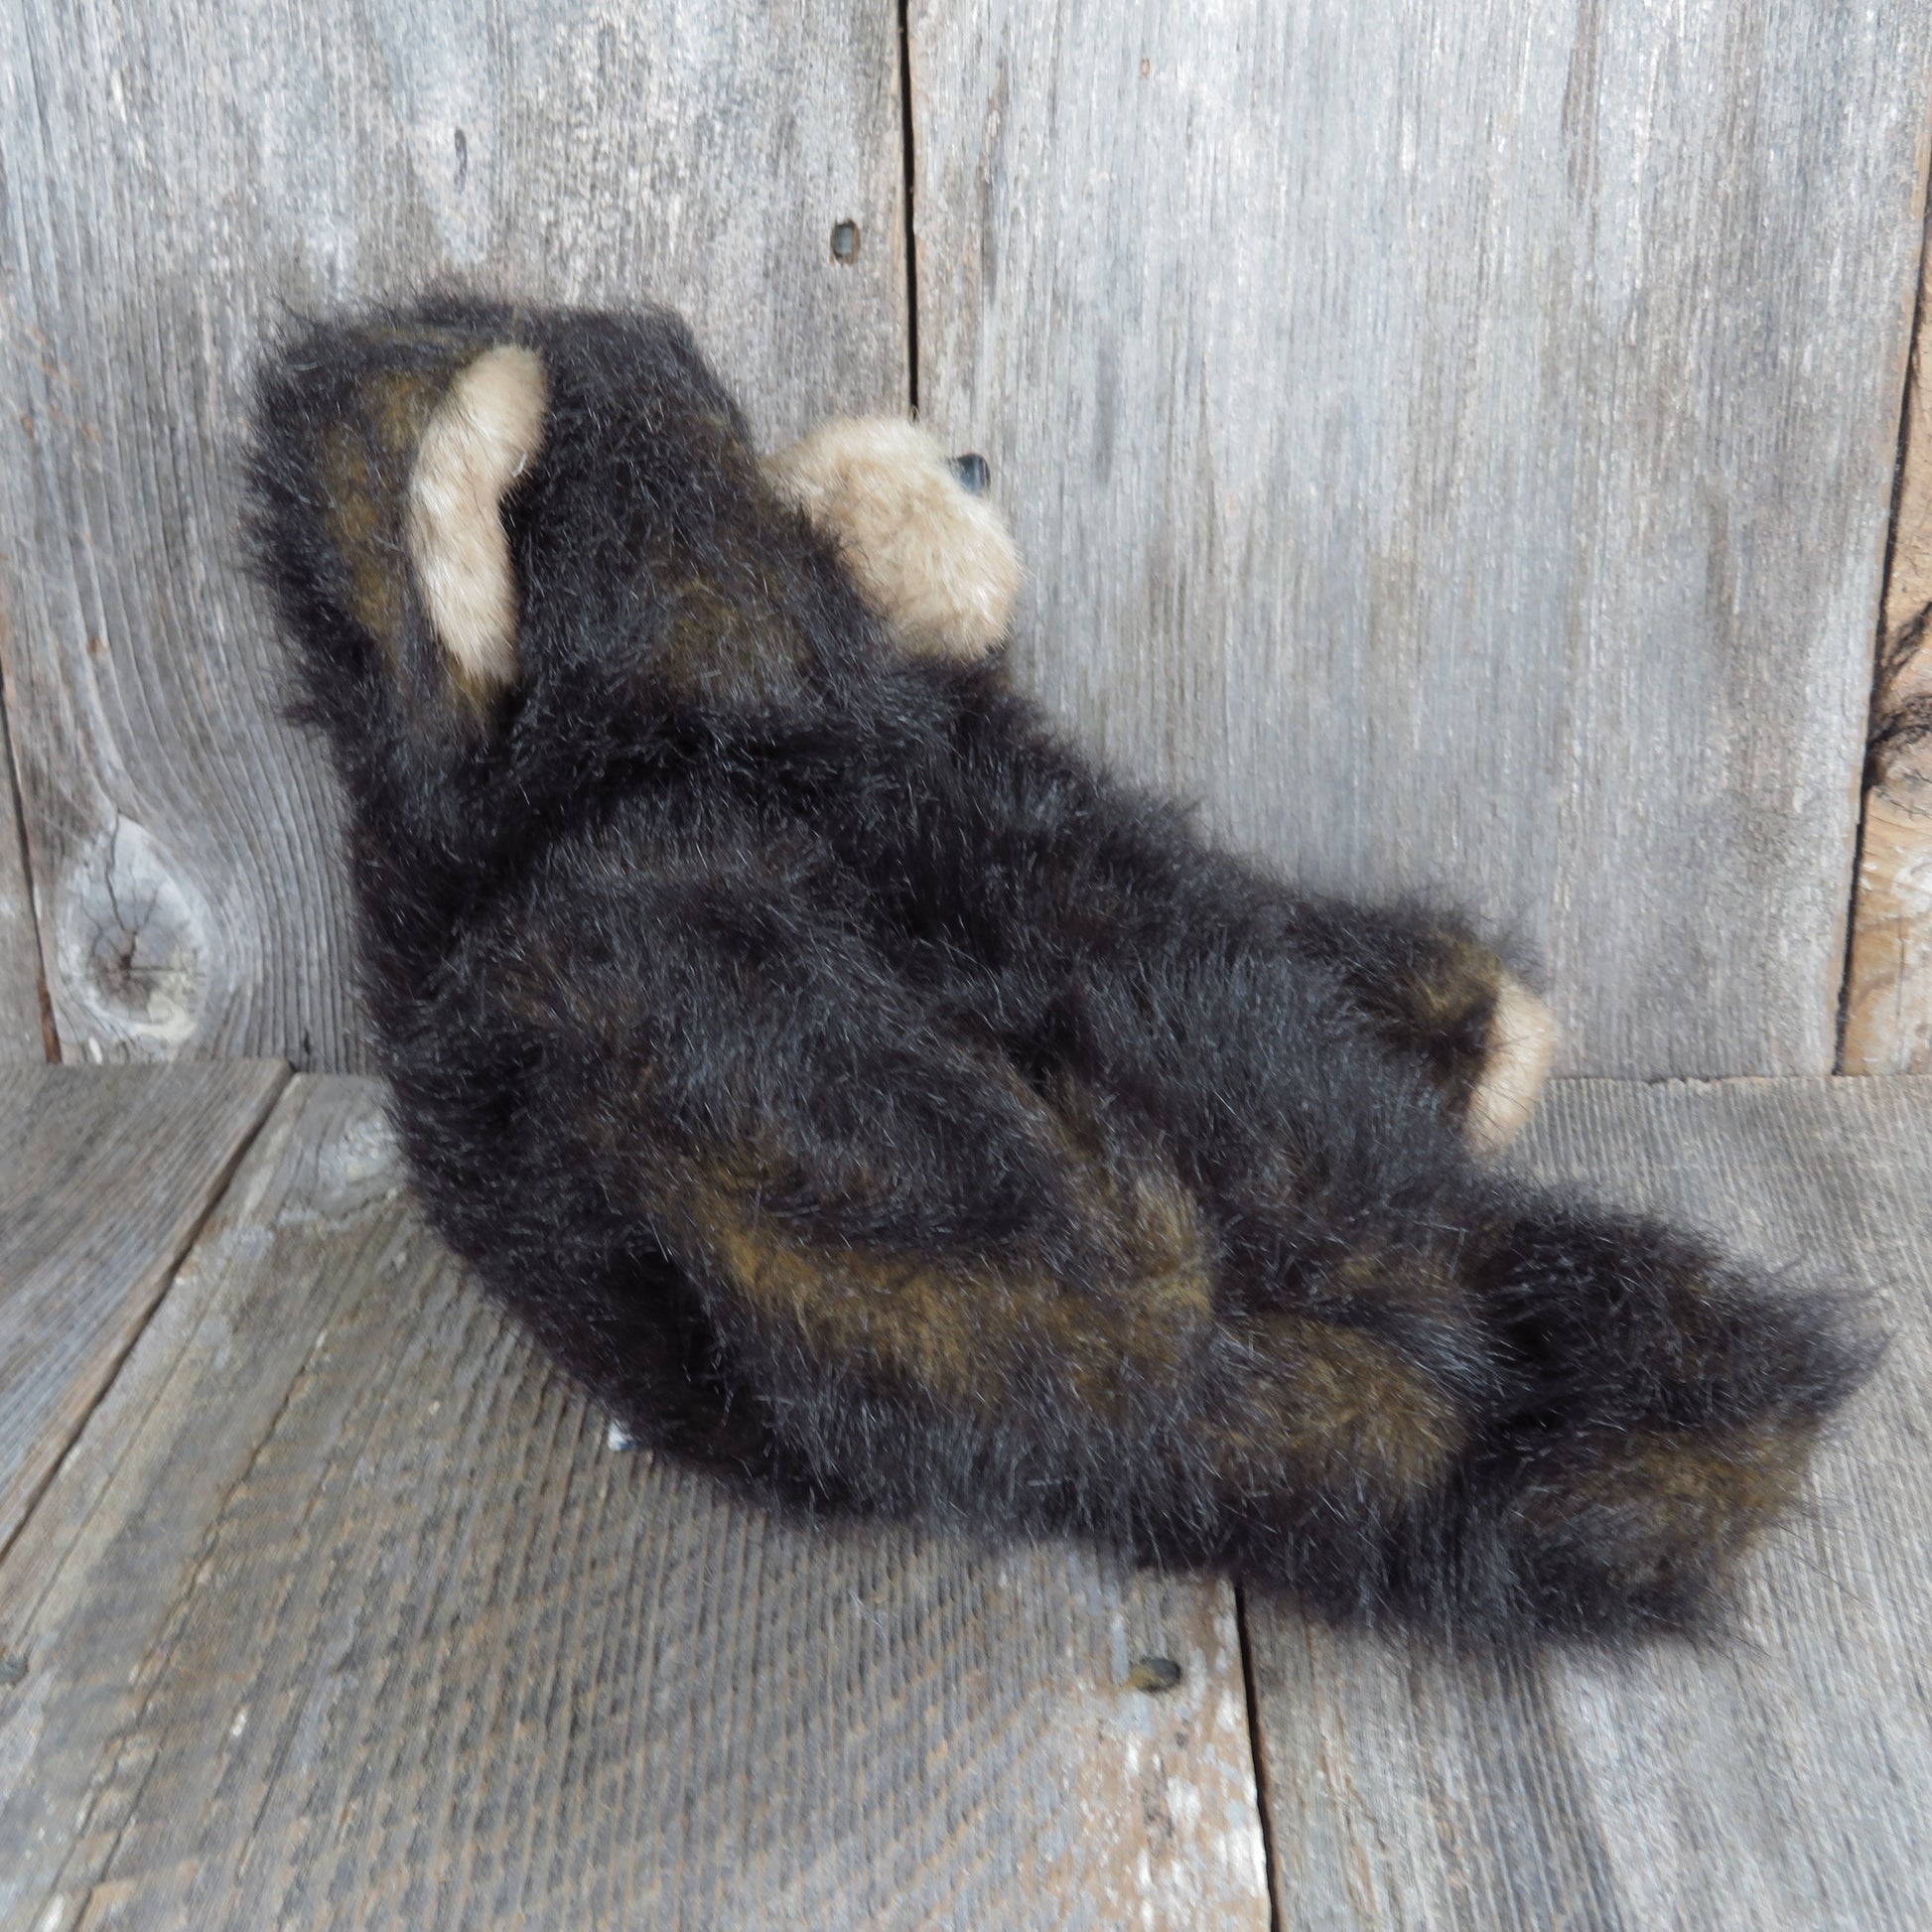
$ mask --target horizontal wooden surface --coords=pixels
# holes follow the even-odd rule
[[[1860,859],[1849,961],[1842,1070],[1860,1074],[1932,1073],[1932,639],[1927,633],[1932,617],[1932,251],[1922,262],[1920,300],[1902,439],[1870,722]]]
[[[765,437],[788,436],[821,414],[904,406],[907,368],[897,19],[886,0],[747,9],[719,0],[649,11],[622,0],[320,8],[304,0],[215,8],[173,0],[77,0],[72,7],[0,9],[0,618],[7,629],[9,715],[32,842],[54,1012],[68,1059],[264,1053],[323,1068],[362,1064],[335,800],[315,749],[282,723],[280,647],[239,564],[237,483],[250,372],[291,311],[395,298],[451,282],[552,303],[668,300],[689,314]],[[830,234],[845,219],[859,226],[857,257],[836,262]]]
[[[76,1069],[0,1062],[0,1551],[7,1544],[167,1286],[167,1281],[288,1075],[282,1063],[235,1062],[169,1068]]]
[[[455,1271],[408,1207],[373,1088],[358,1080],[297,1079],[264,1125],[152,1317],[0,1564],[0,1927],[105,1925],[1238,1926],[1268,1923],[1239,1640],[1225,1590],[1136,1578],[1062,1547],[991,1553],[893,1530],[789,1527],[630,1451]],[[1280,1923],[1495,1932],[1562,1927],[1914,1932],[1932,1918],[1932,1684],[1922,1640],[1931,1623],[1932,1080],[1558,1084],[1531,1133],[1529,1163],[1712,1228],[1774,1265],[1868,1294],[1894,1337],[1885,1365],[1824,1456],[1811,1512],[1754,1562],[1736,1638],[1719,1648],[1499,1664],[1333,1636],[1256,1597],[1246,1607]],[[238,1068],[36,1072],[62,1107],[40,1109],[36,1162],[54,1173],[62,1146],[139,1169],[157,1142],[183,1143],[195,1085]],[[0,1223],[59,1253],[80,1252],[57,1205]],[[1134,1688],[1146,1657],[1181,1663],[1174,1690]],[[176,1093],[172,1127],[129,1095]]]
[[[1920,230],[1932,11],[1898,0],[1822,14],[1807,0],[1692,0],[1668,10],[1586,1],[1333,6],[1254,0],[911,0],[920,404],[951,447],[983,449],[1034,575],[1019,660],[1036,691],[1134,771],[1203,799],[1209,821],[1301,872],[1349,889],[1449,891],[1527,937],[1546,958],[1571,1070],[1625,1075],[1829,1072],[1834,1060],[1873,632]]]
[[[1894,1337],[1886,1363],[1823,1457],[1811,1514],[1755,1561],[1736,1641],[1705,1654],[1668,1646],[1620,1663],[1565,1657],[1504,1669],[1335,1638],[1259,1604],[1249,1606],[1276,1875],[1285,1924],[1399,1932],[1545,1932],[1561,1927],[1687,1932],[1912,1932],[1932,1922],[1932,1676],[1925,1649],[1932,1618],[1932,1080],[1559,1084],[1531,1131],[1529,1156],[1539,1171],[1592,1180],[1606,1194],[1690,1218],[1801,1277],[1841,1279],[1873,1298]]]
[[[258,1928],[265,1925],[890,1928],[1266,1928],[1269,1907],[1237,1633],[1226,1589],[1133,1578],[1064,1548],[986,1553],[894,1531],[794,1529],[609,1442],[605,1423],[464,1283],[407,1207],[372,1087],[352,1080],[297,1079],[268,1123],[131,1356],[0,1570],[0,1925]],[[1150,1655],[1181,1664],[1173,1690],[1135,1689],[1135,1664]]]

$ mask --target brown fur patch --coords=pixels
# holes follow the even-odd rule
[[[980,1408],[999,1401],[1011,1377],[1013,1353],[1040,1297],[1038,1281],[846,1247],[819,1247],[790,1235],[735,1192],[714,1184],[698,1190],[694,1218],[703,1244],[759,1316],[791,1328],[811,1348],[833,1358],[868,1363],[952,1405]]]
[[[1007,1261],[897,1254],[852,1245],[816,1245],[759,1206],[759,1196],[783,1179],[783,1162],[767,1155],[717,1162],[690,1173],[680,1191],[700,1243],[763,1318],[780,1320],[830,1355],[861,1359],[949,1403],[980,1408],[1044,1380],[1104,1414],[1118,1408],[1132,1388],[1171,1379],[1214,1318],[1211,1269],[1195,1205],[1177,1178],[1145,1162],[1129,1166],[1106,1155],[1091,1119],[1069,1126],[1035,1099],[1042,1126],[1071,1158],[1066,1172],[1074,1203],[1103,1267],[1099,1279],[1074,1288],[1024,1257]],[[864,1176],[847,1176],[847,1192],[861,1193]]]
[[[1057,1080],[1043,1098],[1005,1068],[1041,1137],[1062,1157],[1062,1171],[1091,1236],[1112,1265],[1112,1277],[1131,1285],[1136,1302],[1171,1303],[1202,1316],[1212,1308],[1212,1268],[1197,1204],[1176,1174],[1147,1150],[1116,1144],[1092,1097],[1070,1079]]]
[[[397,369],[382,370],[371,377],[363,392],[369,421],[387,459],[405,460],[414,453],[449,389],[449,376],[446,370]]]
[[[1251,1318],[1247,1326],[1258,1357],[1258,1374],[1243,1387],[1243,1412],[1227,1419],[1220,1448],[1231,1474],[1244,1465],[1262,1476],[1285,1461],[1314,1489],[1352,1491],[1365,1485],[1392,1502],[1413,1498],[1439,1485],[1466,1440],[1463,1423],[1452,1398],[1387,1343],[1373,1335],[1307,1315],[1276,1313]]]
[[[1468,1306],[1468,1291],[1449,1252],[1411,1241],[1373,1236],[1359,1243],[1335,1266],[1332,1289],[1347,1301],[1435,1315],[1457,1311]]]
[[[406,555],[401,502],[409,461],[446,385],[444,374],[414,370],[382,370],[363,385],[359,417],[336,425],[325,438],[319,470],[328,494],[326,514],[329,533],[343,557],[348,578],[349,614],[376,639],[394,665],[400,651],[407,605],[405,591]]]
[[[1404,1006],[1418,1029],[1426,1034],[1449,1033],[1486,1013],[1506,972],[1497,956],[1472,940],[1457,936],[1450,941],[1442,959],[1428,971],[1412,975],[1405,990]]]
[[[347,425],[339,425],[329,433],[322,455],[321,472],[328,493],[327,517],[330,536],[344,559],[348,579],[349,614],[374,637],[393,663],[399,650],[403,620],[402,584],[396,569],[392,524],[385,514],[378,471],[364,437]]]
[[[760,603],[753,587],[726,586],[696,574],[667,557],[661,573],[668,618],[651,658],[652,671],[683,697],[748,708],[777,702],[794,693],[807,658],[807,643],[783,615]]]
[[[1714,1436],[1662,1430],[1638,1432],[1624,1442],[1595,1446],[1591,1461],[1560,1489],[1542,1494],[1528,1512],[1534,1518],[1584,1521],[1602,1546],[1604,1556],[1627,1574],[1661,1577],[1710,1567],[1721,1579],[1749,1549],[1760,1533],[1798,1497],[1816,1438],[1816,1424],[1766,1424]]]
[[[1072,1292],[1035,1267],[886,1254],[853,1247],[815,1247],[759,1208],[759,1178],[779,1178],[770,1162],[725,1162],[692,1178],[687,1205],[702,1245],[763,1320],[780,1322],[832,1357],[861,1360],[951,1405],[986,1410],[1045,1381],[1101,1415],[1117,1413],[1130,1392],[1173,1378],[1215,1322],[1212,1268],[1196,1206],[1177,1176],[1110,1145],[1103,1124],[1078,1092],[1056,1092],[1053,1105],[1033,1097],[1042,1130],[1066,1156],[1073,1194],[1107,1271],[1091,1289]],[[1279,1487],[1284,1473],[1308,1490],[1372,1490],[1393,1502],[1411,1499],[1441,1483],[1465,1438],[1454,1401],[1389,1344],[1363,1331],[1309,1316],[1270,1313],[1242,1322],[1253,1359],[1204,1446],[1223,1475],[1246,1486]],[[1379,1252],[1359,1258],[1363,1276],[1413,1265],[1417,1297],[1440,1296],[1443,1277],[1428,1257]]]
[[[1487,948],[1465,935],[1445,934],[1442,957],[1404,980],[1394,1002],[1405,1028],[1437,1063],[1437,1078],[1462,1110],[1466,1139],[1479,1154],[1497,1153],[1518,1135],[1532,1112],[1550,1068],[1558,1034],[1549,1008]]]
[[[851,1245],[814,1246],[735,1194],[714,1186],[699,1189],[692,1215],[704,1246],[762,1319],[780,1321],[831,1358],[862,1361],[950,1405],[984,1409],[1011,1398],[1024,1386],[1053,1386],[1103,1415],[1117,1409],[1130,1389],[1173,1375],[1188,1341],[1211,1319],[1198,1297],[1186,1294],[1174,1277],[1120,1285],[1107,1303],[1060,1287],[1038,1267],[892,1254]]]

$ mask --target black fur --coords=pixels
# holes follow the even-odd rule
[[[828,544],[765,490],[739,413],[671,316],[603,317],[438,303],[307,334],[263,377],[254,476],[261,557],[296,646],[304,716],[327,733],[346,794],[367,994],[415,1185],[437,1229],[637,1437],[793,1502],[903,1514],[982,1530],[1080,1533],[1148,1562],[1226,1568],[1341,1620],[1390,1617],[1469,1635],[1693,1627],[1738,1550],[1792,1495],[1817,1426],[1855,1381],[1861,1355],[1820,1304],[1776,1296],[1692,1239],[1498,1178],[1465,1155],[1457,1118],[1482,1052],[1497,962],[1452,921],[1312,902],[1202,842],[1178,813],[1101,776],[988,666],[909,661],[862,604]],[[509,340],[538,348],[552,383],[546,449],[504,508],[524,603],[518,685],[483,716],[453,687],[408,578],[399,519],[414,438],[446,382],[483,346]]]

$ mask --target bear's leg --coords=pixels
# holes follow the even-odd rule
[[[1218,1562],[1257,1517],[1276,1539],[1318,1538],[1322,1600],[1342,1614],[1379,1603],[1383,1524],[1429,1508],[1482,1423],[1471,1407],[1482,1340],[1450,1304],[1435,1318],[1409,1318],[1371,1278],[1348,1296],[1237,1306],[1226,1293],[1224,1234],[1166,1134],[1071,1062],[1023,1069],[987,1038],[947,1028],[828,898],[823,856],[723,823],[684,843],[614,834],[611,848],[557,859],[542,949],[517,929],[477,969],[511,1039],[525,1117],[546,1123],[544,1159],[635,1221],[689,1279],[717,1341],[719,1370],[770,1435],[767,1481],[861,1506],[990,1527],[1065,1530],[1174,1562]],[[597,1368],[623,1327],[573,1293],[556,1305],[552,1346]],[[1311,1198],[1286,1265],[1326,1261],[1332,1230]],[[615,1361],[598,1384],[621,1411],[662,1401],[654,1374],[628,1391]],[[1368,1072],[1408,1106],[1421,1098],[1361,1041]],[[1333,986],[1312,975],[1285,998],[1338,1007]],[[1350,1135],[1334,1161],[1371,1160],[1383,1136]],[[505,1294],[527,1272],[483,1251]],[[600,1051],[582,1051],[584,1016],[594,1016]],[[1308,1567],[1286,1556],[1287,1575],[1312,1584]],[[1343,1055],[1361,1032],[1342,1017]]]
[[[1551,1010],[1496,953],[1450,918],[1414,918],[1352,909],[1342,916],[1351,927],[1342,976],[1388,1037],[1405,1050],[1420,1054],[1432,1080],[1463,1122],[1466,1139],[1479,1154],[1497,1153],[1518,1135],[1533,1110],[1550,1068],[1558,1035]]]
[[[1479,1153],[1503,1146],[1528,1118],[1550,1064],[1556,1030],[1548,1010],[1504,959],[1454,916],[1412,904],[1372,908],[1293,891],[1199,840],[1184,818],[1104,783],[988,681],[956,736],[953,757],[959,796],[973,803],[945,825],[949,914],[968,950],[985,949],[1022,981],[1045,984],[1072,973],[1083,986],[1122,988],[1128,1003],[1166,959],[1180,984],[1204,985],[1218,974],[1311,976],[1338,989],[1390,1054],[1423,1075]]]
[[[835,544],[864,597],[913,654],[968,659],[984,656],[1005,639],[1021,580],[1020,560],[1003,521],[984,493],[985,464],[980,458],[948,459],[924,429],[904,418],[877,417],[830,422],[764,461],[766,481]]]
[[[1295,909],[1291,941],[1337,973],[1387,1043],[1420,1059],[1429,1078],[1463,1125],[1466,1140],[1479,1155],[1497,1153],[1517,1136],[1533,1110],[1549,1071],[1558,1037],[1557,1024],[1547,1004],[1497,954],[1451,916],[1400,909],[1382,910],[1312,900]]]
[[[986,654],[1005,635],[1019,580],[1019,566],[1004,526],[985,500],[973,459],[948,459],[926,433],[908,420],[881,417],[828,423],[764,462],[766,479],[836,544],[866,598],[914,653],[969,658]],[[1288,944],[1336,970],[1387,1043],[1421,1063],[1478,1153],[1496,1153],[1516,1137],[1534,1108],[1551,1063],[1558,1033],[1548,1006],[1492,951],[1451,918],[1311,900],[1295,907]],[[974,792],[997,820],[997,784]]]

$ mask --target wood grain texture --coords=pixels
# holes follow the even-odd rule
[[[25,844],[18,814],[4,705],[0,701],[0,1058],[46,1059],[47,1045],[41,1006],[39,945],[30,888]]]
[[[237,10],[163,0],[81,0],[72,9],[0,12],[0,380],[12,400],[0,423],[0,617],[6,621],[15,745],[38,868],[54,1007],[66,1057],[271,1053],[323,1068],[360,1064],[334,803],[316,752],[279,722],[282,676],[264,608],[242,580],[236,545],[238,455],[251,367],[289,311],[405,295],[435,281],[552,302],[668,301],[688,313],[762,433],[776,442],[824,413],[904,405],[907,379],[897,30],[890,4],[741,7],[719,0],[648,10],[613,0],[326,9],[294,0]],[[835,262],[830,231],[843,218],[860,226],[857,258]]]
[[[1062,1547],[990,1554],[897,1531],[787,1528],[696,1479],[611,1446],[605,1424],[456,1273],[403,1199],[371,1087],[305,1077],[290,1087],[106,1399],[0,1570],[0,1648],[28,1668],[0,1697],[0,1924],[27,1927],[491,1926],[755,1928],[1266,1928],[1269,1913],[1237,1634],[1225,1589],[1134,1579]],[[1134,1660],[1151,1652],[1181,1662],[1180,1685],[1156,1696],[1129,1687]]]
[[[4,1550],[163,1293],[171,1274],[288,1075],[282,1063],[234,1062],[184,1069],[120,1068],[92,1070],[0,1063],[0,1550]]]
[[[1927,364],[1932,326],[1927,277],[1932,275],[1932,250],[1922,255],[1918,318],[1906,400],[1895,507],[1875,672],[1856,898],[1854,905],[1841,1067],[1847,1073],[1932,1073],[1932,639],[1926,634],[1932,612],[1932,373]]]
[[[1917,249],[1932,14],[1902,0],[1827,16],[1799,0],[1460,6],[1096,0],[911,0],[921,409],[951,447],[984,449],[1035,578],[1017,662],[1043,699],[1136,772],[1203,799],[1209,823],[1314,880],[1350,889],[1447,891],[1524,935],[1546,959],[1573,1070],[1645,1076],[1832,1069],[1870,657]]]
[[[1540,1172],[1589,1179],[1606,1194],[1690,1219],[1801,1277],[1842,1279],[1874,1298],[1894,1338],[1885,1366],[1823,1456],[1811,1513],[1754,1562],[1735,1642],[1705,1654],[1668,1646],[1622,1663],[1565,1657],[1530,1666],[1460,1663],[1318,1633],[1285,1613],[1249,1606],[1266,1778],[1284,1922],[1392,1931],[1544,1932],[1553,1927],[1737,1932],[1912,1932],[1932,1921],[1932,1688],[1923,1639],[1932,1622],[1932,1439],[1924,1391],[1932,1381],[1932,1080],[1681,1083],[1559,1082],[1531,1133],[1529,1155]]]

